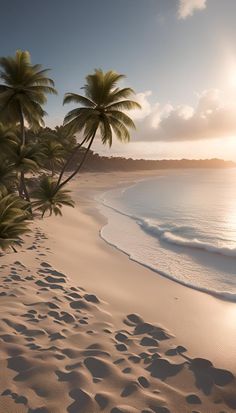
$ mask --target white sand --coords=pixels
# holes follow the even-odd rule
[[[180,344],[189,350],[183,354],[192,359],[199,356],[210,360],[216,366],[236,373],[235,351],[236,335],[236,310],[235,305],[187,288],[168,280],[132,261],[126,256],[100,239],[99,230],[104,223],[104,218],[99,215],[93,195],[98,192],[151,174],[110,173],[106,174],[85,174],[72,185],[78,205],[75,209],[64,208],[62,218],[49,218],[32,224],[39,229],[35,236],[28,237],[28,244],[19,252],[1,257],[5,265],[2,269],[1,309],[3,314],[0,326],[0,347],[5,359],[1,363],[3,374],[0,380],[0,412],[37,413],[90,413],[103,411],[109,413],[155,412],[160,413],[189,413],[193,411],[213,413],[230,412],[236,407],[236,390],[235,379],[225,371],[214,369],[206,360],[193,362],[173,352],[165,353]],[[132,323],[126,316],[137,312],[141,318],[153,325],[146,328],[139,319]],[[89,296],[77,287],[82,287],[97,297]],[[143,376],[149,381],[142,384],[138,378]],[[126,337],[117,335],[121,330]],[[146,353],[141,360],[139,354]],[[119,349],[119,343],[126,346]],[[26,275],[34,278],[26,280]]]
[[[236,318],[236,306],[232,303],[220,300],[207,294],[196,291],[169,280],[130,260],[127,256],[103,241],[99,236],[99,230],[107,220],[99,214],[94,195],[102,191],[125,184],[141,178],[159,173],[170,173],[172,172],[158,172],[93,174],[84,174],[79,182],[73,182],[73,188],[76,192],[76,198],[79,208],[74,209],[64,209],[63,219],[54,218],[43,222],[43,228],[47,230],[53,243],[51,261],[55,265],[62,269],[76,282],[81,282],[87,288],[93,290],[103,298],[109,302],[116,311],[137,311],[153,322],[158,321],[171,330],[191,351],[191,355],[208,357],[227,368],[234,368],[236,373],[236,330],[235,326]],[[191,335],[188,334],[191,325]],[[231,363],[235,359],[235,365]]]

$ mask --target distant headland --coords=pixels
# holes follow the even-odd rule
[[[172,160],[168,159],[156,160],[136,159],[111,156],[113,157],[102,156],[90,150],[87,161],[83,169],[85,171],[108,171],[121,170],[125,171],[136,170],[145,170],[164,169],[168,169],[203,168],[207,168],[211,169],[218,168],[236,168],[236,162],[219,159],[215,158],[211,159],[201,159],[197,160],[191,159],[176,159]]]

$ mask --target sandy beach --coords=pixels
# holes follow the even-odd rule
[[[173,172],[86,173],[72,183],[71,187],[76,204],[76,208],[63,208],[63,218],[57,217],[35,221],[32,225],[35,231],[25,237],[26,242],[17,253],[9,253],[1,257],[1,279],[0,302],[1,308],[0,335],[1,362],[0,395],[0,413],[91,413],[96,412],[115,413],[150,412],[163,413],[230,413],[236,410],[236,330],[235,325],[236,309],[234,304],[194,290],[167,279],[131,260],[128,256],[109,245],[100,238],[99,232],[107,220],[100,213],[95,196],[115,186],[130,185],[137,180],[160,173],[172,173]]]

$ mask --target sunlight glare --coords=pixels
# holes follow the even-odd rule
[[[229,75],[229,86],[232,86],[230,87],[236,88],[236,66],[231,72]]]

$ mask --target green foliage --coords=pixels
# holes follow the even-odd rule
[[[7,124],[0,123],[0,160],[6,158],[6,155],[8,155],[12,148],[16,147],[16,146],[19,141],[17,137],[16,128],[15,128],[11,125],[5,125]]]
[[[27,203],[18,196],[14,194],[9,194],[5,191],[0,193],[0,248],[3,250],[7,250],[10,246],[14,247],[15,244],[19,244],[22,235],[29,231],[28,225],[28,221],[27,221],[29,217],[26,211]]]
[[[55,129],[51,129],[47,127],[46,128],[42,128],[38,131],[37,135],[38,141],[43,145],[45,141],[52,141],[59,144],[63,147],[65,154],[64,152],[65,157],[73,151],[77,144],[77,142],[76,138],[74,134],[69,127],[65,126],[56,126]]]
[[[70,128],[66,126],[56,126],[55,129],[56,140],[62,145],[67,155],[71,153],[76,146],[77,145],[77,141],[75,136],[72,130],[70,130]]]
[[[51,139],[44,139],[46,140],[42,141],[41,148],[43,156],[44,154],[45,159],[44,166],[52,171],[52,176],[53,176],[56,170],[63,162],[65,154],[65,151],[63,147],[60,143],[55,140]]]
[[[140,105],[136,102],[129,99],[135,92],[130,88],[118,88],[117,83],[122,80],[125,76],[112,71],[104,72],[100,69],[96,69],[94,73],[86,77],[86,83],[83,88],[85,92],[85,96],[73,93],[66,93],[64,100],[64,104],[71,103],[79,104],[79,107],[70,111],[65,117],[64,124],[70,126],[73,131],[81,132],[82,130],[87,142],[93,137],[99,128],[100,131],[102,143],[112,145],[112,137],[113,132],[121,142],[126,142],[130,140],[130,136],[129,129],[134,129],[135,125],[131,118],[124,112],[133,109],[140,109]]]
[[[71,180],[80,170],[84,163],[95,138],[97,131],[100,130],[101,139],[103,144],[108,144],[111,148],[112,144],[113,133],[122,142],[127,142],[131,139],[129,129],[135,129],[135,125],[131,118],[124,112],[133,109],[141,109],[140,105],[135,101],[127,99],[135,93],[131,88],[118,88],[117,83],[122,80],[125,76],[112,71],[104,72],[100,69],[96,69],[94,73],[86,77],[86,83],[83,88],[85,91],[85,96],[73,93],[67,93],[64,98],[64,104],[69,103],[78,103],[79,107],[70,111],[65,117],[64,121],[64,125],[71,129],[72,133],[79,132],[83,132],[83,139],[81,144],[77,145],[69,160],[65,164],[58,178],[57,184],[57,188],[61,188]],[[88,145],[80,163],[70,175],[62,182],[63,175],[70,160],[74,155],[78,153],[79,147],[87,141]]]
[[[16,172],[13,166],[7,161],[2,161],[4,162],[0,162],[0,193],[3,193],[7,191],[5,190],[12,191],[13,191],[17,181],[17,177]]]
[[[43,119],[45,112],[42,107],[46,102],[46,94],[56,94],[53,80],[48,77],[48,69],[43,69],[41,65],[32,65],[29,52],[18,50],[14,57],[0,57],[0,78],[4,82],[0,86],[0,117],[6,121],[11,122],[21,122],[21,115],[27,122],[29,126],[38,127],[39,125],[43,125]]]
[[[43,176],[40,181],[38,187],[33,191],[31,195],[33,199],[36,199],[33,203],[33,207],[37,210],[41,211],[43,217],[47,211],[50,217],[53,214],[58,215],[62,215],[61,211],[62,205],[67,206],[74,207],[74,202],[69,195],[70,191],[60,189],[56,189],[56,182],[52,178],[47,176]]]
[[[116,85],[125,77],[113,71],[104,72],[100,69],[86,77],[86,83],[83,88],[85,96],[73,93],[66,93],[64,103],[74,103],[79,106],[72,110],[66,115],[63,126],[58,126],[53,129],[44,126],[43,119],[46,113],[43,107],[47,100],[47,95],[56,93],[53,80],[48,77],[48,69],[43,69],[41,65],[32,65],[29,52],[18,50],[13,57],[0,57],[0,231],[0,249],[5,250],[19,243],[23,234],[28,231],[29,219],[34,217],[40,210],[42,218],[46,214],[62,215],[61,210],[63,206],[74,207],[74,202],[70,195],[70,191],[62,189],[78,172],[84,163],[97,132],[100,132],[102,143],[111,146],[113,134],[122,142],[130,141],[130,129],[135,128],[133,121],[127,114],[128,110],[140,108],[138,103],[129,98],[135,93],[129,88],[120,88]],[[75,167],[72,173],[62,182],[64,174],[69,165]],[[81,143],[77,142],[76,133],[82,133]],[[44,175],[45,171],[51,171],[51,177]],[[57,180],[52,179],[58,173]],[[87,142],[87,148],[82,147]]]
[[[29,144],[27,145],[18,145],[11,151],[10,160],[16,171],[21,172],[27,173],[32,172],[37,172],[44,159],[44,155],[39,145],[37,144]]]

